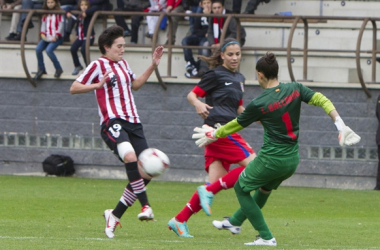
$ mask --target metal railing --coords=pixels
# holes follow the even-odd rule
[[[233,14],[218,15],[201,13],[197,14],[173,13],[157,13],[110,11],[98,11],[94,13],[88,29],[86,44],[86,59],[90,63],[90,41],[91,31],[95,24],[95,22],[99,16],[105,17],[118,15],[131,16],[135,15],[148,16],[148,15],[159,16],[158,25],[166,15],[169,21],[168,28],[169,35],[168,38],[168,44],[163,46],[168,49],[167,64],[167,77],[173,77],[171,74],[173,49],[180,48],[189,48],[193,49],[206,48],[211,48],[211,46],[207,47],[203,46],[193,46],[171,45],[172,21],[172,16],[186,16],[195,17],[199,16],[218,17],[222,17],[226,18],[221,37],[221,43],[224,39],[228,26],[233,17],[237,22],[237,40],[240,40],[240,34],[241,20],[256,22],[292,22],[292,24],[286,48],[282,47],[260,47],[244,46],[241,50],[248,51],[282,51],[286,52],[288,70],[291,81],[296,81],[293,71],[292,64],[292,52],[299,52],[303,53],[303,79],[297,81],[312,81],[307,78],[308,52],[339,53],[350,53],[355,55],[357,73],[361,86],[367,97],[371,97],[371,94],[367,87],[362,74],[360,60],[363,54],[371,54],[372,62],[376,62],[376,54],[380,52],[377,49],[377,30],[376,21],[380,21],[380,18],[366,17],[347,17],[325,16],[301,16],[255,15]],[[308,49],[308,39],[309,23],[317,20],[325,22],[333,20],[346,21],[361,21],[362,23],[358,36],[355,50]],[[29,12],[22,31],[20,44],[22,63],[26,76],[33,86],[37,86],[29,73],[25,58],[25,38],[29,22],[34,14],[39,15],[49,13],[64,14],[64,11],[28,10],[0,10],[0,12]],[[361,50],[361,43],[366,26],[370,21],[372,25],[372,50]],[[292,48],[294,33],[299,23],[303,23],[304,35],[304,41],[303,48]],[[159,25],[156,26],[151,44],[131,44],[130,47],[152,47],[152,53],[158,44]],[[167,87],[157,67],[155,73],[159,83],[165,90]],[[372,71],[370,83],[376,83],[376,63],[372,63]],[[106,22],[103,22],[104,28],[106,28]],[[74,11],[73,13],[80,13]]]

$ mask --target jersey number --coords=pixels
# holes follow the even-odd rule
[[[282,119],[285,124],[287,131],[287,135],[291,137],[292,140],[294,140],[298,137],[293,133],[293,129],[289,113],[287,112],[283,114]]]

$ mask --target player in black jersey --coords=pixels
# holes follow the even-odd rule
[[[276,241],[264,220],[261,209],[265,204],[272,190],[277,189],[280,184],[294,173],[299,163],[298,142],[299,124],[302,101],[311,105],[322,107],[335,123],[339,133],[339,142],[340,146],[357,144],[361,138],[347,126],[343,122],[331,101],[320,93],[316,92],[297,82],[285,83],[278,82],[278,64],[274,53],[266,53],[268,54],[257,61],[256,68],[259,84],[265,90],[259,96],[252,100],[238,117],[225,125],[215,129],[195,128],[196,133],[193,137],[200,138],[196,141],[196,145],[206,145],[219,139],[241,130],[256,121],[260,121],[264,129],[264,143],[256,158],[242,171],[234,187],[238,200],[241,206],[232,216],[222,221],[213,221],[213,225],[219,229],[227,229],[232,232],[240,232],[242,223],[248,218],[253,227],[259,232],[260,237],[244,245],[256,245],[277,246]],[[255,191],[251,197],[251,191]]]
[[[242,113],[244,109],[242,100],[244,88],[245,77],[237,71],[240,62],[241,54],[241,46],[236,40],[231,38],[225,40],[219,49],[209,58],[203,57],[208,63],[212,69],[204,74],[201,80],[188,95],[189,102],[195,107],[196,111],[204,120],[204,128],[212,129],[217,124],[225,124],[236,118],[238,114]],[[211,184],[207,186],[203,185],[199,187],[185,207],[173,218],[169,221],[168,225],[179,237],[194,237],[189,234],[189,230],[186,222],[191,216],[203,208],[207,215],[211,214],[210,206],[215,194],[224,189],[232,188],[241,172],[249,162],[253,160],[256,155],[253,150],[243,138],[238,133],[234,133],[229,136],[209,145],[205,149],[205,168],[208,173],[209,181]],[[239,167],[235,168],[230,171],[230,164],[239,163]],[[205,97],[205,102],[200,101],[197,97]]]

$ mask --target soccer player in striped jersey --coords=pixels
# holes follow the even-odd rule
[[[249,103],[244,111],[235,119],[217,129],[206,130],[196,127],[194,137],[199,138],[196,142],[197,145],[206,145],[241,130],[254,122],[260,121],[264,129],[264,143],[256,158],[248,164],[246,168],[242,171],[234,187],[239,202],[241,207],[230,217],[222,221],[213,221],[213,225],[217,228],[239,233],[243,222],[248,218],[253,227],[259,232],[259,237],[252,242],[246,243],[244,245],[254,245],[277,246],[276,242],[264,219],[261,211],[272,191],[278,188],[280,184],[294,173],[299,163],[298,141],[299,133],[299,124],[302,102],[323,108],[333,121],[339,132],[339,142],[340,146],[357,144],[361,138],[345,124],[330,100],[320,93],[316,92],[298,82],[282,83],[278,82],[278,64],[274,53],[268,53],[257,61],[256,68],[258,81],[264,91]],[[251,191],[255,191],[252,196]]]
[[[210,58],[201,57],[209,64],[212,69],[206,73],[198,84],[188,95],[188,100],[195,108],[200,117],[204,119],[204,128],[212,129],[217,124],[225,124],[235,118],[244,111],[242,98],[243,96],[245,77],[237,71],[240,62],[241,54],[241,47],[239,42],[232,38],[227,38]],[[232,188],[237,180],[240,173],[245,167],[256,155],[253,150],[245,140],[238,133],[234,133],[229,136],[207,146],[204,153],[205,161],[205,169],[208,174],[210,185],[204,185],[200,186],[182,210],[173,218],[168,223],[169,228],[175,232],[179,237],[193,237],[189,232],[187,222],[192,215],[203,209],[207,215],[211,215],[211,203],[215,194],[224,189]],[[239,164],[239,167],[230,170],[230,164]],[[205,97],[205,103],[198,99],[200,97]]]
[[[108,209],[104,211],[104,215],[106,223],[105,234],[110,238],[114,238],[114,231],[126,209],[134,203],[137,198],[140,202],[142,207],[141,211],[138,215],[138,219],[143,220],[152,220],[154,217],[153,212],[149,204],[145,187],[150,181],[148,177],[144,176],[142,177],[138,169],[137,157],[142,151],[148,147],[132,93],[132,90],[137,90],[147,81],[149,77],[158,65],[163,54],[163,46],[158,46],[154,51],[151,64],[142,75],[138,77],[134,74],[127,61],[123,59],[123,55],[125,48],[125,41],[123,37],[123,29],[118,26],[111,26],[102,32],[98,39],[99,49],[103,56],[97,60],[90,63],[84,71],[73,83],[70,89],[71,94],[79,94],[94,91],[97,99],[100,118],[101,130],[101,135],[103,139],[109,147],[119,158],[125,165],[126,170],[129,182],[124,191],[115,209]]]

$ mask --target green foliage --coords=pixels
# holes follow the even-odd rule
[[[102,213],[106,208],[114,208],[123,191],[126,181],[73,178],[53,178],[6,176],[0,176],[0,249],[187,249],[245,249],[249,248],[264,249],[268,248],[243,246],[244,242],[253,241],[257,233],[248,222],[244,223],[241,235],[232,235],[227,231],[217,231],[210,222],[232,214],[238,206],[233,190],[222,191],[214,200],[212,216],[208,217],[201,211],[189,220],[188,225],[193,238],[181,238],[167,228],[167,222],[181,210],[194,192],[199,183],[159,182],[152,181],[147,187],[149,199],[154,211],[156,222],[140,222],[137,218],[140,208],[138,202],[125,213],[121,221],[123,227],[115,229],[115,239],[108,239],[103,232],[105,225]],[[328,189],[280,187],[278,191],[274,191],[263,210],[266,221],[278,242],[278,249],[379,249],[380,207],[380,192],[374,191],[340,190]]]

